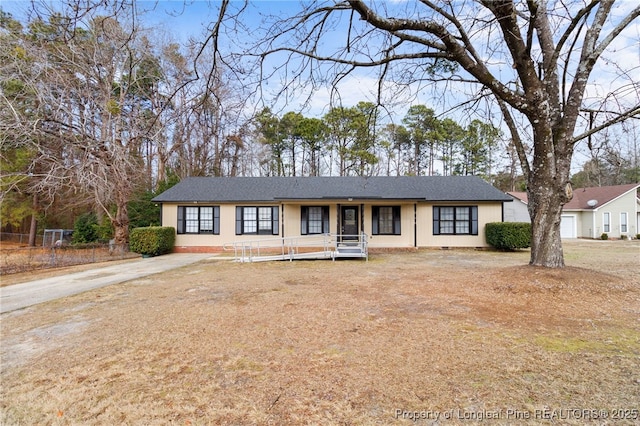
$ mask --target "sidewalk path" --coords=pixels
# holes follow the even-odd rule
[[[84,271],[2,287],[0,287],[0,314],[24,308],[29,306],[98,288],[139,278],[195,263],[214,256],[214,254],[197,254],[175,253],[149,258],[142,258],[136,261],[91,269]]]

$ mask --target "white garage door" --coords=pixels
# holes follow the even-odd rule
[[[562,215],[561,218],[561,230],[560,228],[561,234],[561,238],[576,238],[575,231],[575,216],[567,215]]]

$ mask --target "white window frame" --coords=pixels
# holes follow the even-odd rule
[[[610,212],[603,212],[603,232],[606,233],[610,233],[611,231],[611,216]]]
[[[182,205],[178,207],[177,234],[208,234],[219,235],[220,231],[220,206],[188,206]]]
[[[628,216],[627,212],[621,212],[620,215],[620,230],[621,234],[625,234],[628,233]]]
[[[279,217],[278,206],[236,206],[236,235],[278,235],[279,221]]]

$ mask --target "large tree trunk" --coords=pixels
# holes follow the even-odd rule
[[[530,265],[554,268],[561,268],[565,266],[560,231],[560,224],[563,207],[573,196],[569,177],[573,146],[567,139],[566,132],[560,128],[552,129],[543,123],[533,127],[535,144],[532,172],[528,172],[528,205],[532,226],[532,239]]]
[[[532,230],[531,253],[530,264],[536,266],[541,266],[559,268],[564,267],[564,261],[561,237],[560,234],[560,224],[563,202],[552,187],[538,187],[528,190],[529,211],[531,216]]]
[[[112,221],[114,228],[114,241],[117,246],[124,248],[128,244],[129,238],[129,221],[127,204],[127,200],[118,200],[116,209],[116,213]]]

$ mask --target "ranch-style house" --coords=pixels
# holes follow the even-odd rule
[[[226,244],[251,240],[281,238],[319,234],[333,234],[339,239],[347,240],[361,234],[366,234],[369,248],[460,247],[487,247],[484,230],[486,223],[503,221],[503,203],[513,199],[478,177],[464,176],[439,176],[419,177],[405,176],[398,177],[188,177],[152,200],[162,205],[162,225],[175,227],[176,234],[175,252],[219,252]]]

